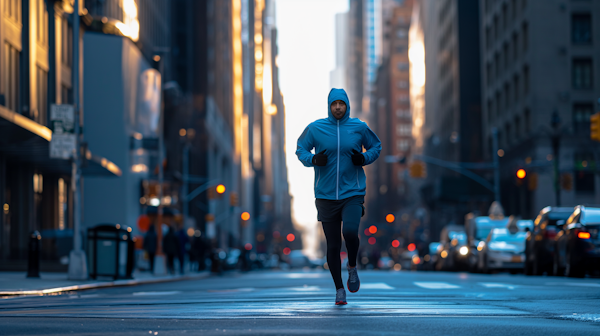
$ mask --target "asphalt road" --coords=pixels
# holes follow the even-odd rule
[[[0,302],[0,335],[180,335],[184,334],[213,335],[297,335],[301,334],[322,335],[534,335],[600,335],[600,279],[574,279],[541,276],[537,277],[503,274],[486,275],[465,273],[361,271],[361,290],[357,293],[348,295],[348,306],[334,306],[335,291],[329,273],[324,271],[264,272],[229,274],[199,280],[75,292],[52,296],[3,298]]]

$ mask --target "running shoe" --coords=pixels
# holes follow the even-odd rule
[[[346,299],[346,293],[344,288],[339,288],[341,289],[337,289],[336,294],[336,300],[335,304],[338,305],[345,305],[347,304]]]
[[[352,268],[348,268],[349,278],[348,276],[347,286],[350,292],[354,293],[358,291],[360,287],[360,281],[358,276],[357,269],[356,267]]]

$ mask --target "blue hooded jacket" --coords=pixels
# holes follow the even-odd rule
[[[317,120],[308,125],[297,141],[297,147],[296,154],[305,167],[314,167],[315,173],[314,189],[316,199],[340,200],[359,195],[366,195],[366,177],[362,166],[355,166],[351,158],[353,149],[362,153],[363,146],[367,151],[361,154],[365,157],[364,165],[372,164],[379,156],[381,149],[381,143],[379,139],[366,123],[356,118],[350,118],[350,106],[348,97],[344,89],[331,89],[328,98],[328,117]],[[347,108],[345,115],[338,121],[332,114],[330,109],[331,103],[337,100],[345,101]],[[326,166],[314,166],[312,162],[313,155],[310,151],[315,147],[315,153],[319,153],[325,149],[328,160]]]

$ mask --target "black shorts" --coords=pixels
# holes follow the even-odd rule
[[[365,215],[364,199],[364,195],[357,195],[345,199],[339,200],[317,199],[315,201],[316,207],[318,211],[318,221],[325,222],[342,222],[342,214],[343,210],[347,207],[355,206],[359,206],[362,208],[361,213],[362,211],[361,217]]]

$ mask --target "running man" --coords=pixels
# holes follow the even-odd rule
[[[314,167],[315,173],[314,188],[319,221],[321,221],[327,242],[327,261],[336,289],[336,305],[346,305],[346,293],[342,282],[340,254],[343,234],[348,252],[348,271],[349,275],[347,283],[348,290],[353,293],[359,291],[360,283],[356,267],[357,256],[359,247],[359,222],[364,213],[364,196],[366,192],[366,177],[362,166],[373,163],[379,156],[381,149],[381,142],[372,130],[363,122],[356,118],[350,118],[350,108],[348,96],[343,89],[331,89],[328,98],[328,117],[317,120],[308,125],[298,140],[296,154],[305,167]],[[316,154],[311,154],[313,147]],[[363,147],[367,150],[363,154]]]

